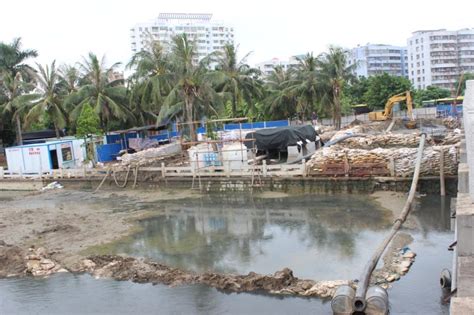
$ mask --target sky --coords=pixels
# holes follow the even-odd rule
[[[74,63],[79,61],[91,51],[100,56],[105,54],[108,64],[119,62],[126,64],[131,56],[129,29],[135,24],[153,19],[160,13],[213,13],[213,19],[226,21],[235,28],[236,43],[241,57],[252,51],[247,63],[253,64],[273,58],[285,59],[290,56],[312,52],[316,55],[326,50],[330,44],[349,48],[368,43],[379,43],[405,46],[408,37],[416,30],[445,28],[449,30],[474,27],[474,0],[400,0],[396,1],[370,0],[309,1],[297,0],[236,0],[232,1],[196,0],[149,1],[144,0],[15,0],[0,2],[0,41],[9,42],[16,37],[21,37],[24,48],[36,49],[40,55],[35,61],[44,64],[55,60],[59,63]]]

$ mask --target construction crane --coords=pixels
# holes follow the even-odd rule
[[[411,129],[416,127],[416,122],[413,115],[413,106],[412,99],[410,91],[406,91],[395,95],[389,98],[386,103],[384,111],[372,112],[368,113],[369,120],[374,121],[383,121],[392,119],[393,111],[393,106],[397,103],[404,101],[406,101],[407,110],[407,114],[410,119],[410,121],[406,123],[406,127]]]

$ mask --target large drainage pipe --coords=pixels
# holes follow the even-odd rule
[[[361,276],[353,299],[352,312],[354,314],[385,314],[383,313],[372,313],[371,309],[375,302],[386,299],[386,311],[388,314],[388,295],[384,295],[385,290],[379,287],[375,290],[368,292],[368,288],[371,276],[381,256],[392,239],[405,221],[409,213],[415,196],[421,165],[421,161],[425,142],[426,134],[422,133],[421,136],[415,164],[415,168],[411,186],[408,197],[400,215],[395,221],[389,234],[379,246],[365,267]],[[372,305],[369,309],[367,308],[368,304]],[[378,298],[374,299],[375,292]],[[347,294],[347,298],[351,297]]]

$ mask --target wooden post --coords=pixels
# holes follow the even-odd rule
[[[230,178],[231,172],[231,161],[229,161],[231,160],[227,161],[227,167],[225,171],[226,173],[226,177],[229,178]]]
[[[391,177],[395,177],[395,161],[393,157],[390,157],[389,162],[389,167],[390,175]]]
[[[345,153],[344,160],[344,166],[345,176],[348,177],[349,177],[349,173],[350,167],[348,158],[347,153]]]
[[[267,165],[266,160],[263,160],[262,163],[262,167],[263,169],[262,168],[263,177],[267,177]]]
[[[161,164],[161,172],[162,178],[165,178],[166,174],[165,176],[166,172],[165,164],[163,161]]]
[[[87,165],[83,164],[83,177],[86,178],[87,178],[87,171],[86,166]]]
[[[446,194],[445,189],[445,185],[444,166],[444,149],[445,148],[441,147],[440,152],[440,194],[441,196],[445,196]]]
[[[304,159],[303,158],[301,168],[302,172],[302,176],[305,177],[307,176],[306,171],[306,160]]]
[[[64,176],[63,172],[63,168],[61,166],[60,171],[60,178],[62,179]]]

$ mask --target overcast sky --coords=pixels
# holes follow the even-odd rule
[[[170,12],[191,13],[213,13],[213,18],[226,21],[235,27],[236,40],[241,56],[250,51],[254,52],[249,59],[250,64],[276,57],[282,58],[312,51],[317,54],[325,50],[330,43],[352,48],[358,44],[375,43],[406,45],[406,40],[413,31],[424,29],[454,29],[474,27],[474,1],[470,0],[400,0],[396,1],[370,0],[339,0],[317,1],[289,0],[285,1],[251,0],[218,1],[210,0],[75,0],[15,0],[0,2],[0,41],[9,42],[15,37],[22,37],[23,47],[37,49],[40,55],[37,62],[48,63],[55,59],[60,63],[74,63],[91,51],[99,55],[106,54],[109,63],[120,61],[126,63],[131,55],[129,36],[129,29],[136,23],[150,20],[162,13]]]

